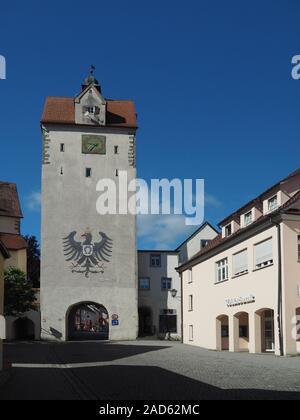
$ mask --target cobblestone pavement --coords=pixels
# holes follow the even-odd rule
[[[115,399],[151,399],[170,400],[192,399],[196,400],[207,399],[300,399],[300,357],[281,358],[270,355],[252,355],[245,353],[234,353],[209,351],[175,342],[149,341],[129,342],[90,342],[54,344],[50,343],[13,343],[5,345],[5,363],[12,366],[9,376],[5,371],[6,379],[0,376],[0,399],[92,399],[96,400]]]

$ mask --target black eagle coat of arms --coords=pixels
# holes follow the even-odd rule
[[[100,242],[93,242],[93,237],[90,231],[86,229],[86,232],[80,236],[86,238],[81,242],[75,240],[76,231],[71,232],[67,237],[63,238],[63,248],[66,261],[71,262],[71,271],[77,273],[84,273],[85,277],[89,277],[89,274],[104,273],[105,266],[105,262],[109,262],[112,254],[112,248],[113,242],[104,232],[99,232],[100,238]]]

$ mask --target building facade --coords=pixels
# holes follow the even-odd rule
[[[137,125],[134,104],[130,101],[106,100],[102,94],[100,86],[92,73],[84,82],[80,93],[74,98],[48,97],[46,101],[42,121],[43,148],[42,183],[41,285],[41,294],[42,338],[52,340],[91,339],[136,339],[138,327],[137,292],[136,217],[130,214],[99,214],[96,205],[101,193],[97,191],[98,180],[109,179],[114,185],[118,185],[120,171],[127,172],[128,183],[136,178],[135,151],[135,140]],[[117,206],[122,204],[117,193]]]
[[[27,243],[25,239],[21,234],[21,221],[23,217],[16,184],[8,182],[0,182],[0,240],[9,252],[9,256],[4,263],[4,268],[12,267],[17,268],[27,275]],[[5,316],[6,328],[5,338],[8,340],[25,339],[29,338],[38,340],[40,337],[40,316],[39,307],[37,306],[36,310],[32,310],[18,316]]]
[[[138,284],[139,292],[138,296],[139,316],[139,336],[143,337],[150,336],[169,339],[180,340],[182,335],[182,326],[181,307],[182,303],[181,292],[181,279],[176,269],[180,263],[192,257],[204,247],[208,241],[212,239],[217,235],[217,231],[208,223],[204,223],[188,238],[175,250],[164,251],[152,250],[138,251]]]
[[[278,355],[296,354],[300,352],[299,330],[300,296],[300,169],[272,187],[225,219],[220,224],[221,232],[216,238],[209,242],[205,248],[178,268],[182,278],[183,310],[183,342],[214,350],[247,351],[253,353],[272,352]]]

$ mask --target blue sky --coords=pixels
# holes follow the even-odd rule
[[[204,178],[206,182],[206,218],[213,224],[278,180],[300,166],[300,82],[291,78],[291,57],[300,53],[300,29],[299,20],[300,4],[297,0],[248,2],[200,0],[196,1],[117,1],[112,2],[52,1],[12,1],[1,4],[0,53],[7,59],[7,80],[0,80],[0,128],[1,150],[0,179],[17,182],[25,216],[22,226],[23,233],[40,235],[38,203],[40,187],[41,153],[41,140],[39,122],[46,95],[73,96],[77,93],[91,63],[97,67],[96,74],[102,85],[104,96],[116,99],[134,99],[139,117],[138,146],[138,176],[146,179],[157,178]],[[139,240],[139,247],[176,246],[192,229],[171,217],[151,220],[144,225]]]

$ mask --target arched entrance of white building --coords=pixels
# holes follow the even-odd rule
[[[260,351],[264,353],[275,353],[275,339],[274,316],[274,310],[269,308],[264,308],[256,311],[256,315],[260,316],[260,321],[258,325],[261,330],[256,332],[257,339],[260,339]]]
[[[240,312],[234,315],[236,322],[234,325],[237,327],[234,333],[236,335],[237,345],[237,351],[249,351],[249,316],[247,312]]]
[[[227,315],[221,315],[216,318],[216,350],[220,351],[229,350],[229,319]]]
[[[107,340],[109,337],[109,317],[108,312],[104,306],[94,302],[82,302],[72,306],[67,312],[66,319],[66,340]]]
[[[12,328],[13,328],[13,335],[14,339],[19,340],[34,340],[35,338],[35,326],[32,320],[26,317],[20,317],[14,321]]]

